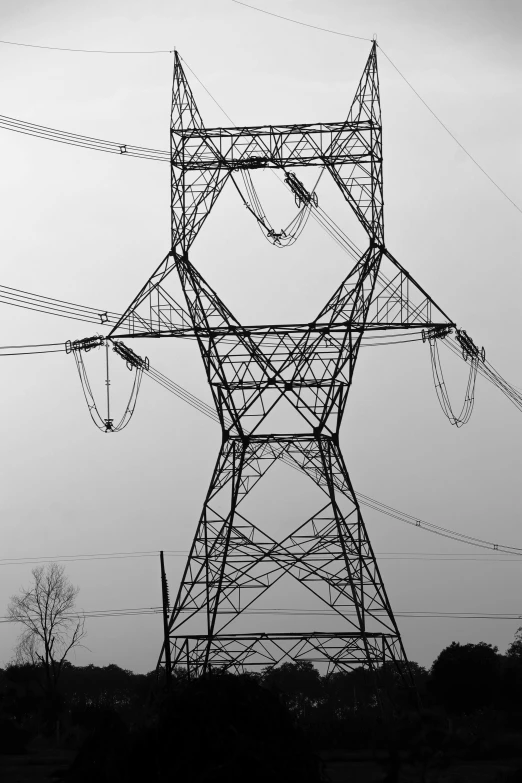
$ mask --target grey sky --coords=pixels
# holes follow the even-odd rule
[[[3,557],[189,548],[220,441],[217,425],[145,379],[134,420],[122,434],[103,436],[89,420],[72,357],[60,355],[3,358],[0,388]],[[237,124],[332,121],[345,117],[371,44],[291,25],[223,0],[160,1],[0,2],[3,39],[59,46],[102,49],[168,49],[175,46]],[[522,388],[519,315],[521,216],[474,167],[380,54],[387,246],[451,317],[487,350],[488,358],[509,381]],[[121,312],[169,248],[169,172],[166,164],[110,156],[0,131],[1,284]],[[458,431],[446,422],[436,400],[426,344],[364,350],[345,417],[342,444],[355,488],[417,516],[464,533],[522,547],[520,527],[521,416],[498,391],[479,378],[472,422]],[[258,2],[267,10],[370,38],[375,33],[381,46],[460,140],[517,203],[522,203],[520,183],[520,3],[481,0],[386,2]],[[132,57],[51,52],[0,45],[0,113],[101,138],[167,149],[172,61],[170,54]],[[347,271],[349,260],[311,221],[298,244],[284,252],[270,248],[230,187],[226,189],[194,247],[194,261],[238,317],[245,320],[287,320],[314,315]],[[380,564],[394,610],[521,612],[522,562],[455,563],[381,559]],[[81,587],[80,604],[85,610],[159,605],[159,564],[155,557],[67,564],[70,579]],[[89,619],[86,651],[77,653],[76,663],[115,663],[141,672],[155,667],[161,639],[160,617]],[[448,642],[484,640],[506,648],[518,622],[400,619],[408,656],[427,666]],[[1,345],[59,341],[91,335],[91,326],[0,305]],[[210,402],[196,345],[166,340],[131,345],[162,371]],[[365,517],[376,552],[475,552],[366,510]],[[293,473],[283,466],[271,484],[271,502],[258,508],[280,530],[312,513]],[[293,213],[293,207],[262,172],[256,180],[277,226]],[[29,579],[31,566],[0,565],[0,604]],[[351,235],[354,224],[332,186],[318,190],[321,203]],[[467,369],[442,353],[456,407],[464,395]],[[202,116],[208,125],[229,124],[189,73]],[[0,664],[9,660],[17,628],[3,623],[0,638]],[[175,590],[184,559],[175,556],[167,560],[171,593]],[[100,396],[103,392],[98,353],[87,357]],[[130,375],[122,370],[115,379],[116,390],[128,388]],[[276,594],[268,607],[294,598]],[[289,502],[292,488],[300,501]]]

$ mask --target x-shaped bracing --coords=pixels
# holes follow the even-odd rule
[[[196,625],[201,633],[201,622],[208,637],[208,656],[212,654],[214,639],[220,638],[236,620],[285,575],[293,577],[344,623],[344,633],[359,633],[360,643],[365,644],[366,635],[383,634],[399,639],[398,631],[361,516],[359,507],[338,448],[331,438],[324,437],[318,443],[314,438],[288,439],[276,443],[253,439],[246,443],[232,438],[222,447],[176,600],[169,627],[173,639]],[[279,542],[247,519],[238,508],[276,460],[285,456],[305,471],[327,496],[328,502],[315,514]],[[218,504],[227,503],[227,513],[218,512]],[[342,510],[339,495],[346,501]]]

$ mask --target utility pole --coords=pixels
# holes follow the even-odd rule
[[[164,564],[164,555],[163,550],[160,553],[161,585],[162,589],[162,612],[163,618],[164,640],[165,672],[165,679],[167,687],[170,685],[172,672],[171,661],[170,648],[169,631],[168,627],[169,623],[169,597],[168,586]]]

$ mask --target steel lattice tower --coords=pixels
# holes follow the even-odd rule
[[[171,125],[171,188],[172,248],[111,332],[112,337],[191,337],[197,340],[222,428],[221,447],[169,622],[171,666],[187,666],[189,673],[200,674],[211,668],[274,665],[285,659],[325,661],[329,670],[366,666],[374,670],[387,661],[407,662],[402,641],[339,445],[339,432],[364,331],[429,328],[431,335],[453,323],[387,250],[384,240],[381,120],[376,46],[374,42],[347,118],[343,122],[243,128],[205,128],[177,53],[174,66]],[[367,234],[368,247],[318,315],[310,323],[258,325],[242,325],[188,259],[190,249],[229,177],[238,170],[265,167],[283,167],[318,166],[327,169]],[[246,518],[242,504],[277,460],[282,460],[303,471],[322,493],[322,506],[295,530],[278,541]],[[335,613],[335,631],[233,633],[237,618],[284,575],[290,575]],[[302,423],[299,431],[264,433],[262,424],[282,399],[290,403]],[[179,304],[164,285],[171,272],[180,282],[186,305]],[[391,275],[383,278],[382,265],[385,260]],[[198,632],[186,631],[199,621]]]

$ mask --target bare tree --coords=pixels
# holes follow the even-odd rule
[[[56,693],[58,681],[67,655],[74,648],[79,646],[86,633],[84,629],[85,617],[75,611],[75,604],[80,588],[72,585],[66,575],[64,567],[56,563],[51,563],[46,566],[37,567],[32,570],[33,582],[29,588],[21,588],[18,595],[12,596],[8,608],[8,615],[10,619],[23,625],[24,629],[19,637],[15,651],[15,663],[42,666],[45,678],[45,689],[51,697]]]

